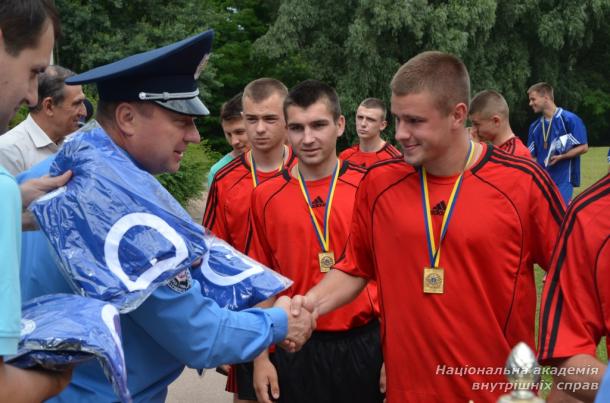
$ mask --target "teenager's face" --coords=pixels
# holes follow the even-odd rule
[[[286,136],[286,125],[283,112],[283,107],[284,97],[277,93],[273,93],[270,97],[260,102],[256,102],[248,96],[243,96],[243,114],[246,125],[246,131],[251,148],[264,152],[272,149],[285,142]]]
[[[248,150],[249,146],[248,137],[246,131],[244,120],[243,118],[235,118],[230,120],[222,120],[221,125],[226,139],[233,149],[237,154],[241,154]]]
[[[472,129],[475,133],[478,138],[488,141],[493,141],[499,133],[499,120],[497,115],[490,117],[484,117],[478,113],[474,113],[469,116],[470,120],[472,124]]]
[[[359,139],[370,139],[378,137],[381,135],[381,131],[384,130],[387,124],[383,110],[376,108],[368,108],[363,106],[359,106],[356,113],[356,128]]]
[[[427,90],[419,93],[409,94],[400,96],[393,94],[391,100],[391,112],[395,119],[395,138],[401,145],[405,161],[414,166],[419,166],[431,163],[442,163],[443,157],[449,152],[455,140],[451,134],[465,123],[456,118],[453,113],[447,114],[439,111],[432,95]]]
[[[542,95],[538,92],[536,91],[532,91],[528,94],[529,98],[529,105],[535,113],[542,113],[548,102],[548,97]]]
[[[335,122],[326,102],[319,100],[307,108],[303,108],[296,106],[290,106],[287,110],[287,119],[288,139],[301,165],[312,167],[317,167],[336,155],[336,144],[337,138],[343,134],[345,126],[345,120],[342,115]]]
[[[36,106],[38,98],[38,75],[43,72],[49,64],[54,41],[53,25],[48,21],[35,48],[25,48],[16,56],[7,53],[1,30],[0,32],[0,76],[0,134],[6,131],[10,119],[15,115],[21,104],[26,104],[30,106]]]

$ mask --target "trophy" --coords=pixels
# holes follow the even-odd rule
[[[545,401],[538,397],[531,390],[532,386],[538,384],[540,377],[540,367],[536,360],[534,353],[525,343],[521,342],[514,347],[509,356],[506,363],[506,372],[509,382],[514,386],[514,390],[509,394],[501,396],[497,403],[542,403]]]

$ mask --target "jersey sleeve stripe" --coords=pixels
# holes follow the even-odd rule
[[[539,349],[541,353],[541,360],[552,358],[560,322],[561,318],[561,306],[563,299],[562,293],[558,286],[561,272],[566,256],[567,241],[573,229],[578,214],[589,205],[599,199],[610,195],[610,175],[607,176],[599,181],[574,200],[567,211],[565,220],[564,220],[554,254],[558,254],[554,266],[550,269],[554,273],[551,279],[546,280],[551,282],[549,289],[541,314],[541,323]],[[545,344],[548,327],[552,316],[552,322],[548,348]],[[555,309],[553,312],[553,305],[555,298],[557,301]]]
[[[525,158],[517,157],[504,153],[500,153],[494,150],[490,159],[491,162],[500,164],[510,168],[516,169],[531,176],[534,182],[538,187],[548,203],[553,217],[559,225],[562,222],[564,214],[564,208],[558,192],[553,191],[553,185],[549,176],[536,163]]]

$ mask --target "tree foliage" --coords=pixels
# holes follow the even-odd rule
[[[598,124],[599,120],[608,120],[607,100],[610,93],[607,82],[603,78],[608,66],[608,18],[610,14],[610,2],[603,0],[513,0],[507,1],[487,0],[437,1],[349,0],[341,2],[328,2],[317,0],[284,0],[279,7],[277,17],[267,33],[256,42],[255,49],[273,59],[279,60],[297,53],[309,61],[313,76],[337,86],[345,110],[352,111],[364,97],[375,96],[389,100],[388,84],[399,65],[421,51],[435,49],[454,53],[462,58],[469,68],[474,91],[491,88],[502,92],[511,106],[513,125],[522,135],[526,133],[528,123],[533,117],[527,105],[526,89],[537,81],[546,81],[555,85],[557,103],[573,110],[584,117],[590,129],[590,139],[594,143],[608,138],[608,125]],[[584,111],[596,103],[595,113]]]
[[[136,52],[167,44],[208,28],[215,28],[214,52],[201,81],[202,96],[213,115],[200,122],[200,129],[212,148],[224,152],[228,151],[217,118],[221,104],[243,88],[250,80],[265,76],[278,78],[290,86],[306,78],[317,78],[334,85],[339,92],[348,120],[347,141],[354,139],[353,112],[363,97],[375,96],[389,101],[389,81],[400,65],[420,51],[435,49],[451,52],[461,57],[470,69],[473,93],[490,87],[502,92],[510,103],[513,128],[525,137],[528,124],[534,117],[527,104],[526,89],[535,82],[548,81],[555,87],[557,103],[580,114],[589,128],[591,144],[599,143],[610,138],[610,85],[606,77],[610,60],[610,0],[345,0],[338,2],[315,0],[174,0],[56,0],[62,16],[64,35],[57,48],[56,61],[79,72]]]

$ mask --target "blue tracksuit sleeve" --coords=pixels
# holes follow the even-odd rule
[[[527,145],[532,157],[537,157],[536,142],[535,133],[536,129],[539,124],[537,120],[531,124],[529,128],[528,133]]]
[[[253,359],[265,348],[284,339],[287,332],[287,317],[284,311],[278,308],[264,309],[250,309],[239,312],[235,312],[220,308],[215,302],[202,296],[199,283],[195,280],[187,291],[179,292],[167,286],[160,286],[138,309],[128,314],[140,326],[161,346],[186,365],[195,368],[210,368],[223,364],[249,361]]]

